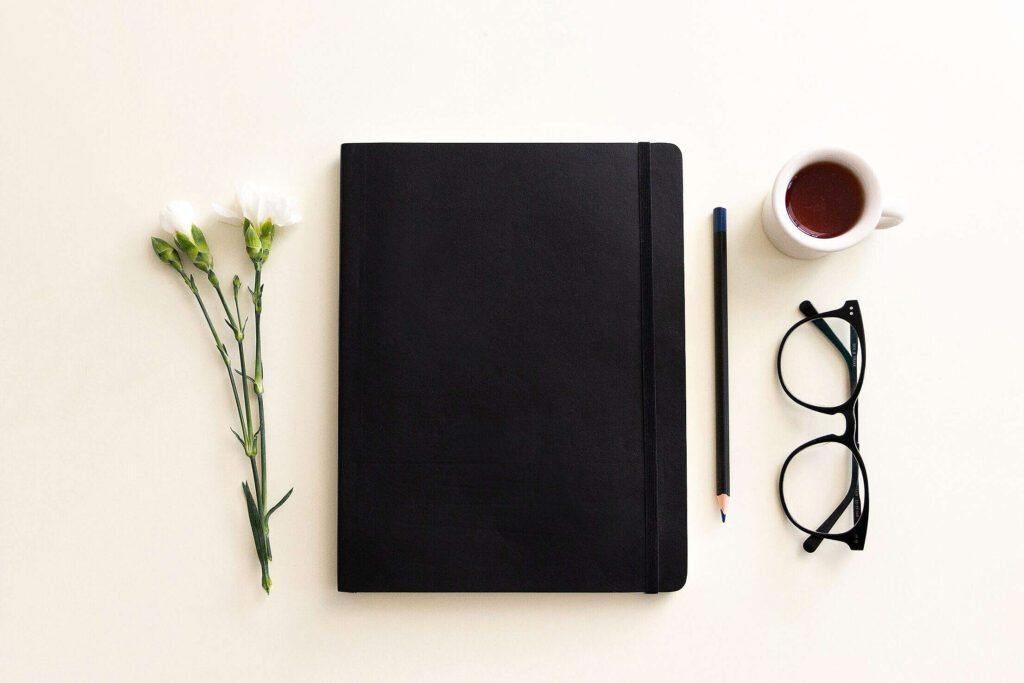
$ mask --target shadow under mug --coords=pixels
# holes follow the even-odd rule
[[[903,212],[893,208],[883,208],[880,184],[873,170],[862,158],[848,151],[839,149],[819,149],[796,155],[787,162],[778,174],[771,192],[765,198],[762,209],[762,226],[768,238],[779,251],[794,258],[807,259],[816,258],[851,247],[863,240],[874,230],[894,227],[903,221]],[[835,237],[821,238],[807,234],[793,222],[786,205],[786,193],[795,174],[809,165],[818,162],[831,162],[839,164],[850,170],[859,181],[864,191],[864,207],[860,219],[846,232]]]

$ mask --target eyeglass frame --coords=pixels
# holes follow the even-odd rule
[[[870,497],[866,469],[859,448],[859,409],[858,402],[866,370],[866,346],[863,321],[858,300],[847,300],[842,307],[820,314],[809,301],[801,302],[800,309],[805,317],[790,327],[780,343],[777,358],[777,374],[784,392],[796,403],[815,412],[828,415],[842,414],[846,425],[843,433],[826,435],[808,441],[791,452],[784,462],[779,477],[779,494],[784,513],[792,524],[808,535],[802,547],[809,553],[816,551],[823,540],[834,540],[847,544],[851,550],[863,550],[867,532]],[[796,520],[790,511],[784,495],[784,479],[788,467],[795,457],[804,450],[825,443],[838,443],[851,451],[851,481],[849,490],[832,514],[815,530],[805,527]],[[782,353],[787,340],[796,329],[808,323],[816,326],[842,355],[847,365],[853,387],[846,401],[831,407],[817,406],[799,399],[786,385],[782,371]],[[824,321],[831,318],[847,322],[856,333],[856,338],[852,337],[849,350]],[[854,523],[847,531],[837,534],[829,532],[853,502]],[[861,367],[858,374],[857,363],[858,354],[856,346],[859,342]],[[863,476],[863,505],[862,510],[859,480]]]

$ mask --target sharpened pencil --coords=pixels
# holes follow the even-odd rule
[[[722,522],[725,523],[730,493],[728,390],[728,333],[726,223],[726,209],[717,206],[713,213],[715,348],[716,366],[716,491]]]

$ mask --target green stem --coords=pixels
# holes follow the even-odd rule
[[[272,555],[270,551],[269,534],[269,522],[266,510],[267,478],[266,455],[265,418],[263,394],[257,394],[258,407],[260,422],[260,440],[261,470],[263,475],[262,490],[262,497],[260,503],[260,512],[267,544],[268,560],[272,559]]]
[[[228,318],[228,324],[237,335],[239,331],[238,324],[227,303],[218,280],[211,269],[210,274],[212,275],[211,282],[215,289],[222,304],[222,306]]]
[[[236,319],[239,325],[244,327],[241,316],[238,298],[238,289],[236,288],[234,292],[234,300],[236,315]],[[244,329],[242,329],[241,334],[244,338]]]
[[[269,536],[269,522],[267,512],[268,477],[266,457],[266,436],[263,376],[261,323],[262,315],[262,273],[261,264],[254,262],[255,274],[255,282],[254,289],[256,293],[254,305],[255,313],[255,360],[254,393],[256,394],[260,424],[259,431],[260,470],[262,474],[262,496],[259,502],[259,508],[265,536],[268,561],[272,560],[272,554]]]
[[[254,390],[257,396],[260,425],[259,431],[260,437],[260,469],[262,476],[262,495],[260,499],[260,507],[261,517],[265,518],[266,508],[267,482],[266,447],[266,437],[265,416],[263,394],[263,375],[261,325],[262,305],[262,293],[261,268],[257,266],[255,270],[255,286],[254,290],[257,294],[255,306],[255,377]]]
[[[241,319],[236,292],[234,297],[236,311],[236,315],[233,315],[220,286],[219,279],[214,276],[211,280],[220,300],[237,343],[242,379],[242,390],[245,412],[245,421],[241,425],[246,455],[250,460],[253,472],[255,489],[257,500],[262,498],[262,485],[256,469],[253,439],[252,414],[247,379],[247,373],[244,343],[244,337],[241,327]]]
[[[259,474],[257,470],[256,460],[254,456],[249,456],[248,459],[250,463],[254,480],[257,501],[259,499],[262,491]],[[265,532],[263,536],[266,536]]]
[[[241,318],[237,288],[234,293],[235,313],[235,329],[241,369],[246,424],[245,428],[246,454],[249,458],[252,470],[257,501],[262,499],[262,486],[255,459],[253,436],[252,416],[249,393],[246,360],[244,345],[244,333],[241,328]],[[220,297],[230,319],[230,314],[223,296]],[[220,289],[218,285],[218,292],[220,295]]]
[[[231,361],[226,348],[218,334],[193,277],[178,271],[197,300],[226,368],[231,386],[240,425],[248,445],[243,444],[252,469],[257,500],[265,501],[265,493],[252,451],[252,441],[251,412],[246,381],[244,357],[244,350],[239,327],[227,304],[220,287],[215,280],[211,279],[227,315],[229,322],[235,332],[239,347],[245,397],[246,415],[243,414]],[[259,506],[259,526],[253,531],[260,536],[255,542],[257,554],[261,565],[261,579],[264,590],[268,593],[272,584],[269,574],[269,540],[267,536],[264,508],[265,502],[261,502]],[[265,468],[265,457],[262,466]]]
[[[242,339],[237,342],[240,360],[241,373],[243,378],[242,384],[243,390],[246,423],[248,430],[246,434],[247,446],[250,450],[246,454],[251,457],[256,455],[251,451],[253,434],[252,419],[248,386],[246,362],[245,357],[244,345]],[[257,481],[257,495],[259,491],[259,484]]]
[[[261,515],[265,515],[266,511],[267,477],[266,450],[266,434],[264,404],[263,395],[258,393],[257,398],[260,423],[259,439],[260,461],[260,469],[262,476],[262,496],[260,500],[260,507]]]
[[[233,328],[238,348],[242,378],[243,394],[245,410],[245,429],[244,434],[246,442],[247,456],[252,457],[252,438],[253,433],[252,422],[252,416],[247,379],[247,372],[243,333],[240,326],[241,322],[240,313],[237,319],[233,316],[223,295],[220,286],[217,284],[216,288],[223,306]],[[257,497],[259,497],[260,483],[256,481]],[[237,292],[235,298],[236,312],[238,309]]]
[[[245,431],[245,423],[243,419],[242,410],[234,375],[234,372],[226,348],[222,342],[217,332],[204,303],[193,278],[182,273],[179,273],[194,295],[201,309],[225,365],[231,386],[234,399],[239,419],[240,427]]]

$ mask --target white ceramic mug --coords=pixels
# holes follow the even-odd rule
[[[776,179],[772,190],[765,199],[762,208],[762,226],[771,243],[783,253],[795,258],[806,259],[816,258],[854,246],[876,229],[889,228],[897,225],[903,221],[902,211],[883,207],[879,181],[871,168],[862,158],[848,151],[837,149],[820,149],[795,155],[783,166]],[[823,238],[815,237],[802,231],[793,221],[786,207],[786,193],[795,174],[807,166],[817,162],[835,162],[847,168],[857,177],[863,188],[865,197],[864,208],[858,221],[846,232],[835,237]]]

